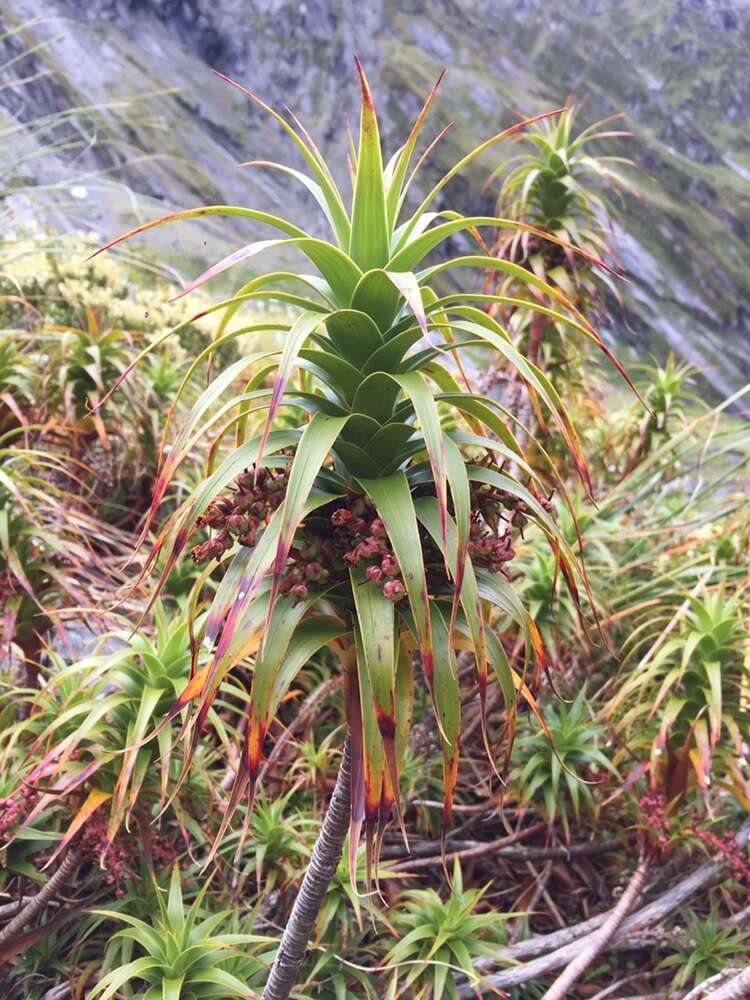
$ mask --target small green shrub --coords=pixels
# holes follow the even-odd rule
[[[487,889],[464,889],[460,863],[455,861],[452,884],[447,900],[443,899],[434,889],[410,890],[402,894],[400,909],[393,913],[393,923],[403,935],[391,949],[385,959],[385,963],[400,966],[394,974],[394,982],[398,981],[403,989],[410,987],[415,1000],[430,995],[435,1000],[445,996],[453,1000],[459,997],[454,975],[459,972],[472,980],[477,976],[472,963],[479,956],[491,955],[505,939],[505,921],[508,917],[492,911],[480,912],[479,907]]]
[[[675,951],[660,962],[658,969],[676,969],[672,984],[675,989],[698,985],[740,959],[746,959],[750,950],[748,946],[748,934],[736,927],[720,925],[717,908],[713,908],[705,918],[691,911],[684,912],[685,928],[684,934],[675,943]]]
[[[528,714],[516,740],[513,753],[514,773],[522,804],[536,804],[550,825],[560,818],[567,839],[571,834],[571,812],[577,824],[580,820],[582,808],[592,815],[595,805],[591,781],[594,772],[603,771],[616,775],[617,771],[602,749],[602,730],[592,717],[585,691],[583,687],[570,705],[560,701],[544,705],[544,717],[549,729],[549,736],[541,730]]]
[[[127,924],[125,929],[116,933],[108,946],[104,967],[109,970],[89,994],[91,1000],[110,1000],[127,984],[146,983],[148,988],[140,994],[144,1000],[207,1000],[211,998],[251,998],[255,994],[248,984],[264,970],[263,950],[271,940],[254,934],[218,931],[231,922],[230,910],[204,915],[201,910],[208,887],[208,883],[188,909],[184,907],[180,869],[174,866],[166,902],[159,891],[157,897],[159,910],[151,924],[125,913],[109,910],[95,910],[99,915]]]

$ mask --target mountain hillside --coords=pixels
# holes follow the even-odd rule
[[[96,197],[96,176],[80,195],[79,216],[106,234],[163,208],[218,201],[239,202],[291,215],[306,204],[304,191],[289,187],[283,175],[236,166],[249,158],[294,160],[282,131],[268,117],[208,71],[213,66],[242,81],[277,108],[288,105],[300,116],[343,175],[346,169],[345,117],[356,113],[355,52],[363,59],[375,93],[386,141],[392,151],[442,65],[449,67],[434,114],[433,129],[456,122],[431,159],[432,178],[462,150],[514,120],[516,112],[533,113],[559,105],[571,94],[583,102],[586,122],[623,110],[634,137],[616,148],[642,166],[644,196],[623,206],[616,244],[628,277],[625,313],[615,313],[613,336],[637,344],[640,355],[672,346],[705,366],[716,389],[725,393],[750,378],[750,129],[750,7],[745,0],[682,0],[645,4],[638,0],[423,0],[301,0],[0,0],[0,32],[25,25],[6,47],[6,59],[27,46],[36,53],[12,64],[0,96],[6,115],[21,121],[74,105],[104,105],[106,142],[84,161],[87,170],[106,169],[126,184],[111,184],[106,199]],[[452,189],[452,199],[466,212],[482,207],[481,184],[497,162],[490,158]],[[240,231],[212,226],[205,233],[206,257],[248,241]],[[172,262],[189,274],[197,264],[196,242],[182,229],[170,249]],[[7,84],[14,77],[33,77],[24,86]],[[71,169],[61,153],[59,171]]]

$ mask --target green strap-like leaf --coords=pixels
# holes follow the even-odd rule
[[[269,612],[273,610],[273,605],[292,544],[295,533],[304,514],[305,506],[316,478],[324,461],[347,422],[348,417],[336,417],[316,413],[303,433],[296,450],[289,474],[286,496],[282,508],[282,518],[274,565],[274,573]]]
[[[270,214],[239,206],[214,205],[201,207],[169,214],[143,224],[114,239],[98,249],[90,256],[93,257],[111,248],[128,239],[162,225],[183,220],[209,218],[215,216],[231,216],[245,218],[265,223],[293,237],[304,237],[308,235],[296,226],[279,217]]]
[[[545,403],[560,429],[564,438],[571,457],[589,494],[592,488],[590,476],[581,443],[575,428],[555,388],[545,374],[535,365],[531,363],[505,338],[505,334],[491,318],[482,313],[482,321],[470,322],[459,321],[455,323],[456,328],[465,330],[486,340],[511,362],[518,372],[538,394]]]
[[[316,328],[320,325],[321,317],[315,313],[302,313],[293,324],[286,339],[276,378],[274,383],[273,392],[268,408],[268,412],[258,448],[257,464],[262,464],[266,442],[270,434],[272,425],[277,413],[300,350]]]
[[[268,250],[288,247],[300,250],[317,268],[330,287],[337,305],[347,306],[363,273],[347,254],[328,242],[306,236],[301,238],[255,241],[226,256],[206,270],[186,286],[181,294],[185,296],[217,275]]]
[[[357,62],[361,88],[361,108],[359,145],[354,186],[349,251],[353,260],[363,271],[381,267],[387,262],[389,251],[389,235],[380,138],[373,100],[361,65]]]
[[[180,1000],[182,993],[182,986],[185,978],[184,975],[176,978],[169,978],[165,977],[162,981],[162,1000]]]
[[[382,268],[375,268],[368,271],[361,277],[354,291],[351,302],[351,308],[365,313],[371,317],[382,334],[386,333],[391,326],[398,309],[400,294],[398,289]]]
[[[449,183],[451,179],[461,172],[482,153],[498,144],[504,139],[538,121],[560,112],[554,111],[542,114],[518,123],[494,135],[474,148],[452,167],[433,187],[425,197],[404,228],[400,242],[399,248],[406,245],[426,211],[442,189]]]
[[[348,218],[342,204],[339,199],[333,198],[320,185],[307,175],[286,165],[277,162],[264,160],[252,160],[240,165],[244,167],[260,167],[279,171],[294,178],[308,190],[320,208],[328,222],[340,248],[348,246],[350,235],[350,227]]]
[[[394,603],[384,596],[382,589],[375,584],[368,581],[362,569],[350,568],[350,574],[365,662],[375,703],[379,728],[384,737],[394,738],[396,725],[395,716],[396,646],[395,613]]]
[[[361,368],[374,352],[383,345],[383,339],[374,320],[366,313],[352,308],[331,313],[326,319],[326,326],[329,337],[344,358],[352,364]]]
[[[218,967],[205,968],[194,974],[190,979],[205,984],[216,985],[219,989],[210,995],[217,998],[237,997],[249,999],[257,995],[234,975]]]
[[[447,625],[438,607],[433,603],[431,607],[432,631],[434,642],[434,680],[435,702],[442,739],[444,779],[443,820],[446,826],[450,821],[458,774],[461,715],[461,702],[454,651],[448,635]]]
[[[351,403],[362,380],[361,372],[351,363],[330,350],[331,344],[327,344],[329,350],[325,350],[318,346],[309,349],[305,348],[298,350],[299,365],[312,373],[335,392],[342,404],[346,405]]]
[[[330,213],[336,224],[336,232],[345,235],[348,227],[348,221],[341,196],[323,157],[307,132],[295,121],[300,129],[300,133],[282,116],[247,88],[216,70],[212,70],[218,77],[233,86],[275,119],[293,141],[311,169],[324,195]],[[340,244],[346,246],[346,240]]]
[[[136,763],[140,745],[150,725],[156,706],[164,693],[162,689],[153,687],[146,684],[142,689],[136,718],[128,733],[128,748],[123,757],[119,778],[114,792],[112,817],[108,828],[108,838],[113,839],[120,821],[128,789],[128,785]]]
[[[474,648],[477,672],[482,698],[486,690],[488,671],[488,657],[484,616],[479,594],[475,571],[467,552],[464,552],[463,562],[462,585],[458,596],[465,615]],[[437,505],[434,497],[422,497],[417,500],[415,505],[418,519],[425,527],[446,558],[456,565],[459,540],[454,518],[448,518],[448,542],[446,547],[442,539]],[[455,618],[455,610],[450,617]]]
[[[371,830],[379,818],[385,762],[385,753],[383,737],[378,722],[375,698],[371,684],[370,672],[367,667],[367,658],[364,650],[361,630],[358,626],[355,630],[355,643],[357,655],[357,674],[362,730],[362,760],[364,776],[364,817],[368,828],[367,871],[367,881],[369,885],[371,865],[373,858]]]
[[[359,479],[365,493],[371,498],[384,524],[400,567],[413,616],[425,673],[431,685],[433,672],[433,656],[430,612],[421,543],[414,505],[407,478],[401,470],[387,477],[376,479]]]
[[[440,516],[441,531],[444,542],[447,537],[447,481],[445,441],[434,396],[429,386],[421,374],[413,372],[391,376],[407,394],[411,400],[420,423],[432,469]]]
[[[440,73],[411,129],[404,145],[393,158],[392,162],[386,172],[388,178],[387,201],[388,225],[392,230],[397,220],[402,201],[407,174],[414,150],[434,97],[445,73],[444,68]]]
[[[161,961],[147,956],[135,960],[115,969],[102,979],[94,988],[90,995],[93,1000],[110,1000],[126,982],[132,979],[143,977],[144,973],[150,972],[160,967]]]
[[[366,414],[383,425],[392,417],[395,402],[399,392],[399,385],[390,375],[382,372],[374,372],[366,377],[361,383],[356,392],[352,404],[352,408],[354,412]]]
[[[608,266],[579,247],[575,247],[556,236],[534,226],[517,220],[490,216],[459,217],[435,227],[422,235],[413,239],[390,260],[388,267],[397,270],[413,270],[433,250],[456,233],[480,227],[492,227],[498,229],[512,229],[529,233],[563,247],[575,254],[604,269]],[[449,215],[454,213],[443,213]]]
[[[282,662],[276,674],[267,711],[268,720],[273,716],[292,681],[298,673],[318,650],[348,633],[349,629],[341,620],[332,616],[319,615],[304,620],[297,626],[288,646]]]

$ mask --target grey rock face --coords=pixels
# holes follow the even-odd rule
[[[239,170],[236,162],[253,158],[295,160],[279,129],[258,109],[209,73],[211,65],[241,80],[278,109],[288,104],[303,120],[346,180],[344,117],[356,118],[357,86],[351,59],[360,54],[376,94],[386,144],[393,150],[442,65],[450,68],[434,113],[435,131],[453,119],[456,124],[432,158],[426,177],[432,181],[457,153],[514,120],[513,111],[533,113],[561,104],[571,93],[584,102],[586,120],[625,110],[634,139],[615,150],[636,160],[648,176],[648,199],[629,202],[622,212],[623,258],[633,282],[626,292],[627,313],[614,319],[614,336],[637,336],[641,353],[669,344],[704,364],[717,391],[726,392],[750,378],[748,327],[750,271],[746,242],[750,215],[750,5],[726,0],[581,0],[575,5],[556,0],[301,0],[0,0],[5,25],[27,21],[41,13],[66,20],[39,23],[22,33],[27,43],[63,35],[39,53],[38,62],[54,74],[24,95],[25,115],[74,104],[133,99],[142,118],[123,126],[113,111],[109,122],[115,141],[100,154],[110,169],[118,163],[125,181],[144,197],[143,212],[154,202],[184,207],[203,201],[235,201],[291,214],[307,207],[306,195],[272,172]],[[451,190],[462,210],[480,208],[479,187],[494,163],[492,159]],[[235,246],[247,233],[210,228],[206,254],[221,245]],[[171,246],[180,262],[201,256],[201,241]],[[124,151],[128,145],[151,155],[139,163]],[[99,206],[98,225],[115,226],[115,220]],[[0,89],[0,104],[11,105],[13,93]],[[115,214],[127,225],[125,202]]]

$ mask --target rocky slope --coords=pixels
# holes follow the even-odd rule
[[[352,54],[362,57],[378,100],[385,138],[392,149],[442,64],[450,69],[433,117],[436,130],[451,120],[456,123],[430,164],[433,175],[460,150],[512,121],[515,110],[531,113],[560,104],[571,92],[584,101],[588,121],[622,109],[635,136],[622,151],[642,165],[644,196],[623,206],[618,234],[619,252],[629,276],[625,312],[614,318],[614,335],[637,343],[640,354],[670,345],[706,368],[717,391],[726,392],[750,378],[750,138],[750,7],[745,0],[579,0],[575,5],[557,0],[229,0],[0,0],[0,19],[6,27],[25,25],[13,44],[47,45],[9,72],[51,71],[23,87],[0,88],[0,104],[20,120],[75,104],[104,104],[130,99],[130,107],[100,111],[107,142],[98,146],[96,165],[112,171],[140,196],[135,205],[123,187],[101,177],[91,178],[78,215],[106,231],[165,205],[185,207],[202,201],[238,201],[291,214],[304,207],[304,197],[273,172],[238,170],[237,161],[256,157],[294,160],[277,125],[208,72],[212,65],[241,80],[277,107],[287,104],[300,115],[343,175],[345,168],[345,115],[357,116]],[[491,160],[453,188],[453,197],[464,211],[479,207],[481,182],[495,163]],[[177,266],[194,267],[203,247],[183,231],[169,251]],[[241,234],[215,226],[205,230],[205,255],[237,244]]]

